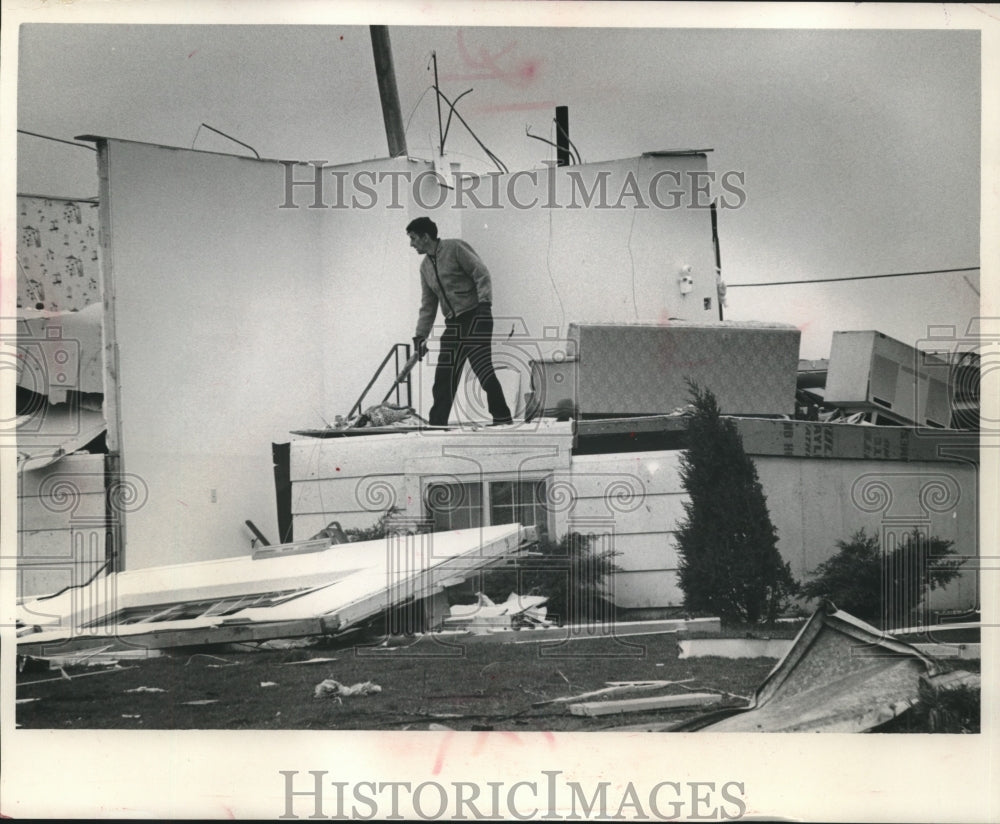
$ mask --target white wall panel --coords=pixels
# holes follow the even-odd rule
[[[110,216],[110,292],[119,357],[120,427],[124,471],[141,477],[150,491],[145,503],[126,517],[126,568],[241,554],[250,548],[244,520],[250,518],[267,534],[277,535],[271,442],[287,440],[288,431],[314,419],[323,397],[322,339],[336,320],[317,298],[324,288],[317,239],[321,230],[321,213],[309,209],[281,210],[283,167],[275,163],[119,141],[107,141],[107,177],[101,192]]]
[[[614,598],[618,607],[631,609],[665,607],[679,607],[683,605],[683,594],[677,583],[677,574],[672,571],[648,572],[626,572],[617,572],[614,577]]]

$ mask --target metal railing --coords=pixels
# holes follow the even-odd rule
[[[394,360],[394,376],[397,376],[410,357],[411,353],[411,345],[407,343],[396,343],[391,348],[375,372],[373,376],[349,412],[348,418],[352,417],[357,413],[361,412],[365,398],[384,371],[390,360]],[[395,381],[393,385],[382,399],[381,403],[386,403],[395,391],[397,405],[401,405],[401,390],[405,385],[406,406],[412,406],[411,379],[412,373],[408,373],[401,381]]]

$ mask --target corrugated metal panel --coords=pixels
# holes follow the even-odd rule
[[[887,721],[909,708],[918,698],[919,677],[923,674],[934,674],[937,668],[932,661],[912,646],[893,639],[847,613],[819,609],[801,630],[793,645],[757,690],[750,706],[720,720],[718,715],[695,719],[677,727],[677,731],[700,730],[715,732],[862,732]]]

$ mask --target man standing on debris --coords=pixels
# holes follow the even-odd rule
[[[487,267],[468,243],[457,239],[439,239],[437,225],[428,217],[418,217],[405,227],[411,247],[425,256],[420,266],[422,298],[414,340],[415,351],[422,357],[427,351],[427,340],[440,305],[445,318],[446,327],[441,339],[441,346],[433,387],[433,404],[429,417],[430,425],[447,425],[463,367],[469,361],[485,393],[494,425],[511,424],[512,418],[492,362],[492,336],[493,330],[491,277]]]

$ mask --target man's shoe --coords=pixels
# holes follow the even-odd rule
[[[512,418],[505,419],[494,420],[490,426],[503,426],[512,425],[514,422]]]

